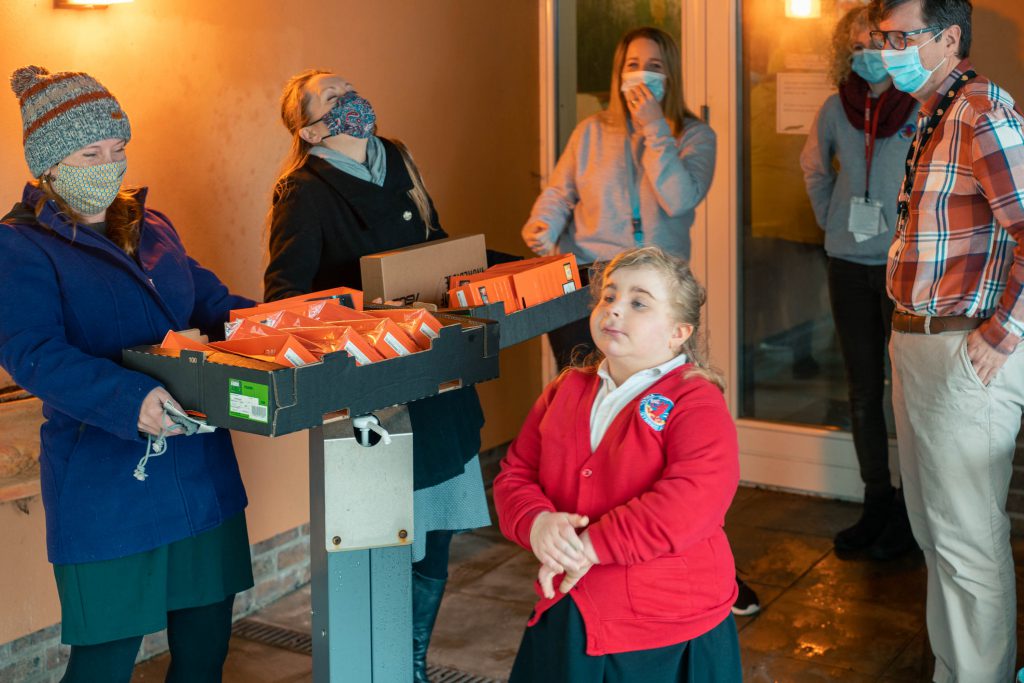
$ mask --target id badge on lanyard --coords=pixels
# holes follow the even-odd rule
[[[870,198],[870,176],[880,116],[873,115],[874,101],[868,92],[865,108],[864,130],[865,134],[865,152],[866,168],[864,197],[851,197],[848,221],[848,229],[853,235],[856,242],[860,243],[887,232],[888,228],[882,209],[882,202]],[[886,90],[878,99],[877,104],[880,108],[881,101],[888,94]]]

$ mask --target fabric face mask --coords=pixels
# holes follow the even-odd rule
[[[920,48],[937,39],[946,30],[944,29],[936,34],[933,38],[920,45],[907,46],[904,50],[881,50],[880,55],[886,70],[893,80],[894,86],[899,90],[911,95],[921,89],[931,75],[946,62],[946,56],[932,69],[926,69],[923,65],[920,58]]]
[[[339,98],[331,109],[320,120],[328,127],[329,137],[343,134],[362,139],[368,138],[374,134],[375,130],[376,115],[370,102],[353,91],[348,91]]]
[[[869,83],[874,84],[879,83],[889,76],[884,64],[879,50],[872,50],[866,49],[853,55],[851,69]]]
[[[662,101],[665,95],[667,75],[649,71],[633,71],[622,74],[622,79],[620,91],[625,92],[641,84],[646,85],[658,102]]]
[[[54,190],[67,204],[73,211],[82,216],[91,216],[104,212],[112,203],[120,190],[127,167],[127,160],[122,160],[99,165],[80,167],[66,165],[61,162],[58,166],[58,173],[51,183]]]

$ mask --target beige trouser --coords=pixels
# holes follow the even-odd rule
[[[937,662],[933,680],[939,683],[1005,683],[1013,680],[1016,644],[1016,608],[1014,567],[1009,539],[1010,527],[1006,504],[1016,440],[1024,405],[1024,351],[1014,352],[987,388],[978,378],[966,354],[966,331],[927,335],[893,332],[890,344],[893,373],[893,400],[904,494],[914,536],[924,552],[927,565],[927,630]]]

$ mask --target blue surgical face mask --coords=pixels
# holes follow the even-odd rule
[[[662,101],[665,95],[667,75],[661,73],[648,71],[633,71],[622,74],[620,91],[625,92],[641,84],[645,84],[658,102]]]
[[[866,49],[853,55],[851,66],[852,70],[866,81],[873,84],[879,83],[888,77],[888,73],[882,60],[881,55],[879,50]]]
[[[886,70],[893,80],[894,86],[899,90],[908,94],[912,94],[920,90],[935,71],[941,67],[946,61],[946,56],[933,68],[929,70],[923,66],[920,56],[920,48],[937,39],[946,30],[944,29],[921,45],[909,45],[903,50],[886,49],[879,52]]]
[[[370,102],[351,89],[339,97],[332,108],[316,123],[322,121],[327,127],[329,133],[328,137],[344,134],[357,138],[365,139],[373,135],[375,131],[376,115]]]

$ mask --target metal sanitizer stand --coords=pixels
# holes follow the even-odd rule
[[[403,405],[378,411],[373,415],[335,421],[309,430],[310,486],[310,533],[313,683],[404,683],[412,680],[411,546],[413,538],[413,440],[408,412]]]

